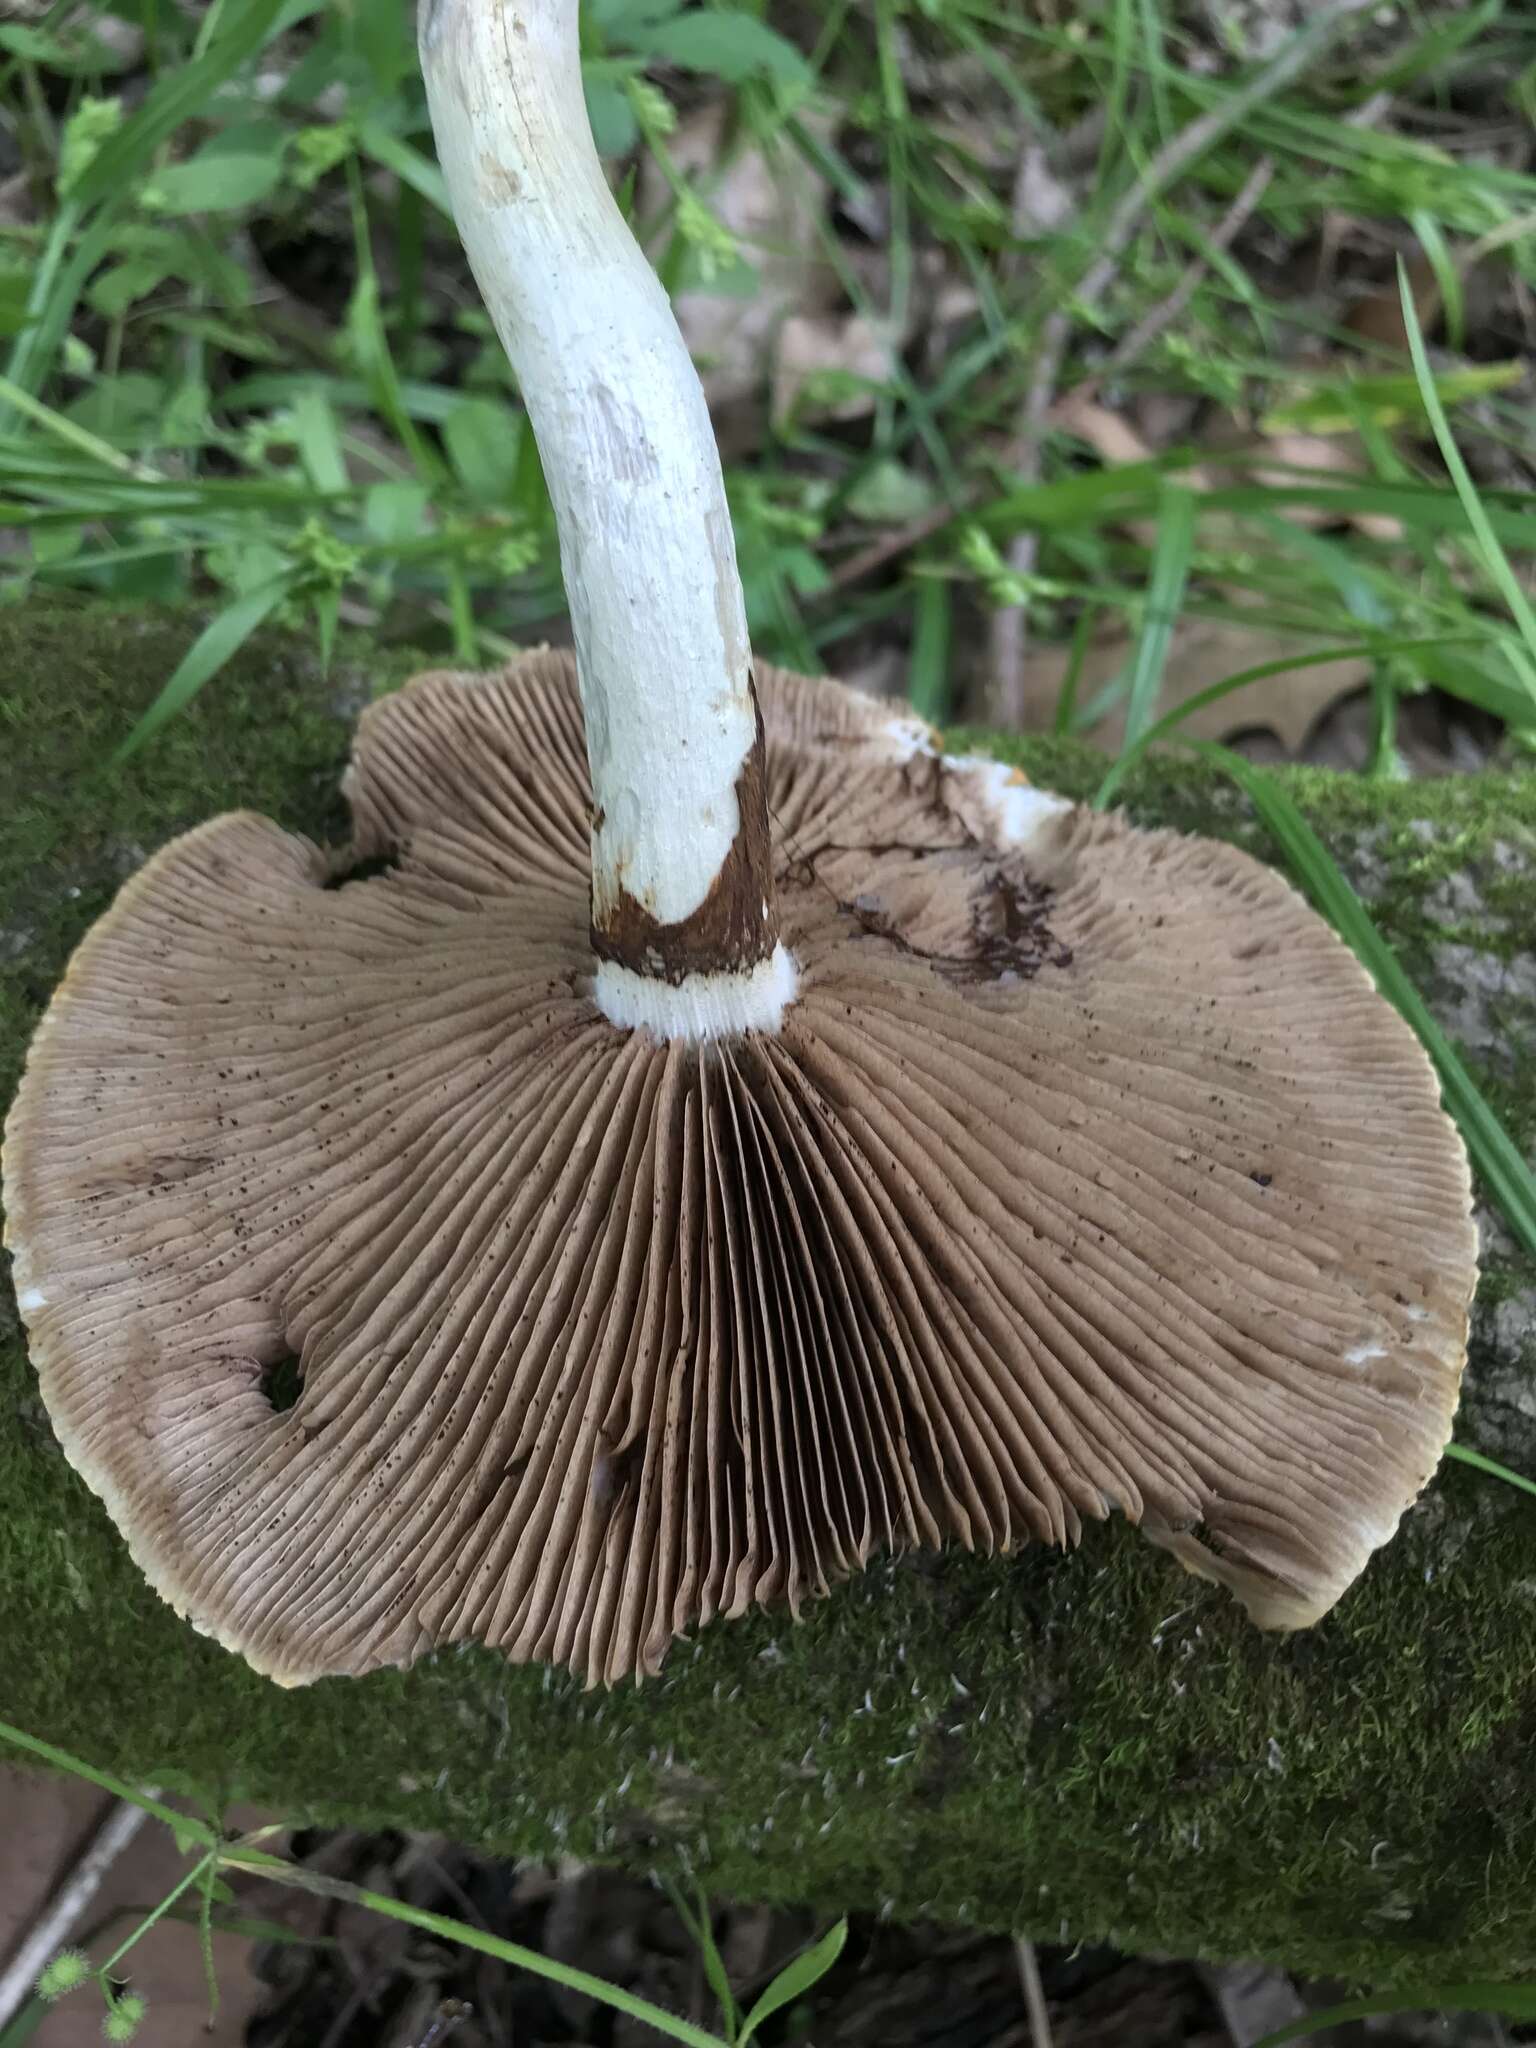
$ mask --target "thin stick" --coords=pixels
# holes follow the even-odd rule
[[[902,526],[890,530],[848,558],[832,571],[824,596],[828,597],[866,578],[891,560],[904,554],[955,520],[959,512],[954,504],[946,504],[922,514]],[[965,492],[959,511],[967,509],[979,493],[973,488]]]
[[[1021,1984],[1029,2023],[1032,2048],[1052,2048],[1053,2036],[1034,1943],[1023,1936],[1016,1938],[1015,1947]]]
[[[1092,396],[1106,378],[1124,373],[1185,310],[1209,269],[1209,255],[1201,253],[1189,263],[1173,290],[1124,337],[1092,379],[1083,388],[1081,395]],[[1271,156],[1260,157],[1226,211],[1207,238],[1209,250],[1218,254],[1229,248],[1253,214],[1275,174],[1276,164]]]
[[[1067,299],[1050,313],[1042,327],[1034,366],[1021,414],[1012,465],[1019,485],[1027,488],[1039,481],[1046,424],[1075,319],[1096,305],[1117,275],[1121,260],[1155,201],[1204,154],[1308,66],[1347,21],[1376,4],[1376,0],[1332,0],[1268,62],[1224,101],[1188,124],[1153,158],[1145,173],[1113,209],[1099,239],[1099,253]],[[993,614],[990,645],[993,684],[989,722],[1017,730],[1025,713],[1024,662],[1027,640],[1024,607],[1004,607]],[[1033,573],[1039,536],[1028,529],[1015,536],[1008,551],[1009,568],[1022,577]]]
[[[99,1890],[109,1869],[131,1842],[148,1817],[144,1809],[125,1801],[116,1802],[75,1866],[51,1898],[0,1977],[0,2029],[24,2006],[45,1966],[69,1940]]]

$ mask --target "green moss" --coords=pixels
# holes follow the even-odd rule
[[[1526,1499],[1451,1467],[1338,1612],[1304,1637],[1269,1639],[1120,1524],[1090,1531],[1077,1555],[886,1560],[796,1624],[762,1615],[677,1646],[663,1680],[642,1690],[584,1696],[569,1678],[466,1650],[401,1673],[281,1693],[184,1627],[147,1591],[101,1509],[63,1463],[35,1393],[8,1294],[0,1322],[0,1714],[143,1782],[180,1773],[300,1817],[418,1826],[517,1849],[691,1862],[719,1890],[1098,1937],[1133,1948],[1276,1957],[1313,1972],[1400,1983],[1536,1971],[1536,1514]],[[184,619],[32,608],[0,616],[0,1090],[15,1080],[29,1027],[80,934],[147,850],[214,809],[249,804],[322,836],[343,827],[334,785],[355,707],[403,669],[345,650],[328,677],[296,641],[266,636],[121,775],[101,764],[187,644]],[[1493,952],[1536,945],[1531,866],[1499,868],[1496,847],[1536,845],[1536,784],[1529,778],[1381,789],[1296,771],[1290,790],[1374,901],[1384,929],[1417,969],[1447,936],[1424,906],[1451,872],[1497,870],[1498,936],[1463,915],[1454,934]],[[1241,797],[1209,767],[1152,763],[1125,792],[1137,815],[1266,847]],[[1037,740],[1008,748],[1040,779],[1077,795],[1091,790],[1100,766],[1079,747]],[[1529,1043],[1493,1077],[1519,1125],[1536,1122]],[[1489,1312],[1536,1284],[1528,1262],[1506,1255],[1491,1275]],[[1503,1369],[1484,1314],[1474,1366]]]

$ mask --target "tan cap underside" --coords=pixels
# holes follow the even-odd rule
[[[366,715],[349,784],[360,855],[399,850],[395,871],[328,890],[326,858],[259,817],[220,818],[158,854],[86,940],[39,1034],[7,1133],[6,1190],[35,1359],[60,1436],[161,1592],[203,1627],[285,1682],[409,1660],[436,1643],[473,1638],[607,1680],[654,1668],[678,1630],[768,1599],[799,1606],[884,1546],[1076,1541],[1083,1521],[1119,1507],[1277,1626],[1308,1622],[1338,1598],[1426,1480],[1450,1432],[1475,1255],[1465,1162],[1421,1050],[1345,950],[1280,878],[1234,850],[1072,810],[1040,828],[1025,853],[976,838],[977,791],[941,759],[890,747],[890,707],[769,671],[762,681],[783,934],[802,976],[779,1036],[701,1048],[615,1031],[589,999],[586,783],[579,709],[567,661],[544,655],[488,681],[432,676]],[[262,1367],[290,1351],[303,1360],[302,1397],[278,1414],[259,1389]]]

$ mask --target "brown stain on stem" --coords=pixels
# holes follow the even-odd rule
[[[756,687],[749,674],[756,733],[735,785],[739,822],[737,835],[705,899],[688,917],[671,924],[660,921],[622,887],[600,916],[594,903],[591,933],[595,954],[641,974],[675,984],[692,974],[749,971],[770,957],[778,940],[778,916],[768,821],[765,731]]]

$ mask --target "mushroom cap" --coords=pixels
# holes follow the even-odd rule
[[[588,769],[572,662],[544,652],[489,678],[433,673],[364,715],[348,780],[356,842],[337,857],[253,814],[224,815],[163,848],[86,937],[38,1031],[6,1132],[5,1173],[19,1299],[55,1429],[159,1592],[197,1625],[284,1683],[407,1663],[433,1646],[473,1638],[604,1681],[654,1670],[678,1631],[767,1600],[798,1606],[887,1546],[1065,1544],[1116,1507],[1273,1627],[1305,1626],[1337,1601],[1429,1477],[1451,1430],[1475,1268],[1468,1169],[1424,1052],[1345,947],[1282,878],[1239,851],[1064,804],[993,764],[947,760],[917,723],[835,684],[761,671],[783,939],[800,963],[800,991],[778,1034],[693,1043],[615,1028],[591,1001]],[[291,1355],[303,1372],[296,1403],[275,1407],[263,1375]],[[344,863],[383,857],[388,871],[347,880]]]

